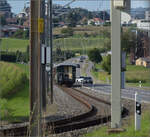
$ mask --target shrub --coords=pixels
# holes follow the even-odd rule
[[[102,61],[102,57],[100,53],[100,50],[96,48],[93,49],[88,52],[88,56],[91,61],[96,63],[100,63]]]
[[[107,74],[111,74],[111,55],[109,55],[103,60],[102,65],[102,69],[107,72],[109,73]]]
[[[70,27],[66,28],[63,28],[61,31],[62,34],[66,36],[72,36],[73,34],[73,29]]]
[[[29,60],[29,47],[28,45],[26,52],[21,52],[17,50],[16,52],[6,52],[4,51],[0,52],[1,58],[2,61],[13,62],[28,62]]]
[[[25,73],[26,72],[24,72],[19,68],[13,64],[8,63],[0,62],[0,67],[1,65],[0,70],[0,97],[5,98],[6,98],[15,93],[16,92],[17,92],[23,88],[24,88],[24,86],[28,81],[28,79]]]
[[[3,61],[12,62],[16,62],[16,53],[14,52],[1,52],[1,60]]]
[[[7,100],[5,99],[0,99],[0,115],[1,119],[3,119],[8,116],[10,115],[10,111],[7,106]]]
[[[14,33],[12,37],[22,39],[28,39],[29,37],[29,30],[24,30],[20,29],[18,30]]]

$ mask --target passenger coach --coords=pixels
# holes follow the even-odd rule
[[[72,86],[75,82],[76,76],[76,64],[70,63],[61,63],[55,66],[56,71],[56,73],[55,77],[56,83],[61,85],[64,84],[68,86]]]

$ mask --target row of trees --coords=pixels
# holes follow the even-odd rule
[[[27,46],[26,52],[22,52],[18,50],[16,52],[12,52],[2,51],[0,54],[1,55],[1,59],[2,61],[13,62],[22,62],[27,63],[29,60],[29,46]]]
[[[99,49],[95,48],[95,49],[90,50],[88,54],[89,59],[93,62],[96,63],[101,63],[102,61],[102,69],[109,73],[110,75],[111,71],[111,55],[106,56],[104,59],[102,58],[101,53],[102,53]],[[125,53],[129,54],[132,47],[133,48],[135,49],[136,48],[136,44],[138,40],[136,37],[135,33],[134,33],[130,30],[125,31],[123,34],[122,32],[121,39],[121,45],[122,51],[127,52]],[[103,45],[106,45],[108,51],[109,49],[110,51],[111,45],[111,44],[110,40],[108,41]]]
[[[12,36],[14,38],[25,39],[29,39],[29,30],[27,29],[28,30],[19,29],[19,30],[15,32]]]

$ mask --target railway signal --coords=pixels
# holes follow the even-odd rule
[[[137,93],[135,93],[135,130],[140,130],[141,126],[141,102],[140,95]]]

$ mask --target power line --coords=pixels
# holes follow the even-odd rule
[[[78,1],[112,1],[110,0],[75,0]],[[131,0],[131,2],[138,1],[150,2],[148,1],[150,0]],[[17,1],[31,1],[29,0],[7,0],[10,1],[14,1],[12,2]],[[59,2],[64,1],[73,1],[71,0],[52,0],[55,1],[61,1]],[[35,1],[36,1],[37,0],[35,0]],[[119,1],[120,0],[118,0],[118,1]]]

